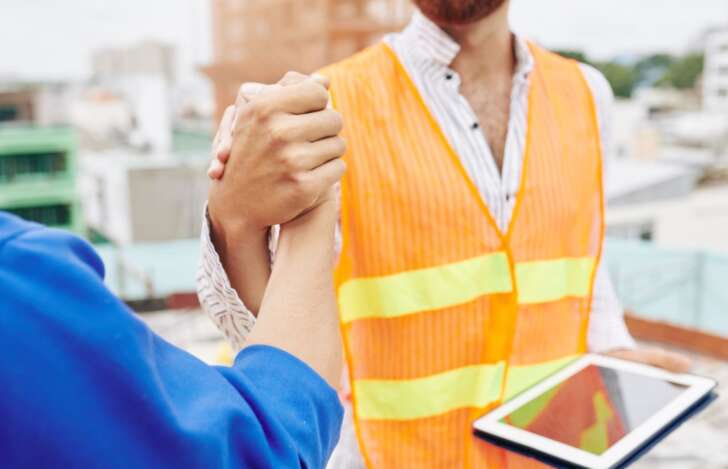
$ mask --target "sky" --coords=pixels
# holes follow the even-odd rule
[[[209,63],[211,51],[208,0],[0,0],[0,77],[10,75],[22,78],[51,80],[56,79],[78,79],[89,75],[89,52],[100,47],[126,44],[147,38],[161,39],[177,45],[182,76],[193,73],[194,66]],[[513,0],[511,19],[514,29],[549,47],[579,49],[598,59],[660,51],[679,53],[697,41],[705,29],[720,24],[728,24],[728,0],[529,0]]]

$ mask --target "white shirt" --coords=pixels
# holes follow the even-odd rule
[[[498,169],[485,135],[477,124],[477,118],[464,96],[459,91],[460,77],[449,67],[461,48],[452,38],[419,12],[415,12],[410,23],[402,32],[388,35],[384,40],[394,51],[415,84],[479,191],[499,227],[505,231],[510,221],[519,187],[527,130],[529,77],[533,69],[534,60],[524,40],[517,37],[515,46],[517,65],[513,80],[509,121],[502,173]],[[203,309],[226,336],[236,351],[242,347],[246,336],[256,320],[231,286],[210,238],[209,227],[205,216],[202,231],[202,257],[197,281],[199,298]],[[588,335],[590,351],[599,352],[617,348],[634,348],[634,342],[624,324],[622,308],[603,263],[599,263],[596,277]],[[607,81],[596,69],[582,64],[581,69],[594,95],[605,157],[609,148],[609,126],[614,96]],[[273,229],[271,239],[271,257],[277,242],[277,230]],[[342,248],[338,240],[337,251]]]

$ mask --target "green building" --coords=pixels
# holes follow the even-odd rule
[[[83,231],[82,216],[76,186],[77,164],[77,139],[73,130],[63,127],[39,127],[31,125],[11,125],[0,125],[0,210],[13,213],[23,218],[57,228],[63,228],[79,233]]]

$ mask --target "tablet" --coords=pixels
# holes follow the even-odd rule
[[[592,469],[610,469],[618,466],[702,400],[716,387],[716,381],[692,375],[670,373],[653,367],[599,355],[585,355],[548,378],[525,391],[475,422],[474,429],[486,437],[576,466]]]

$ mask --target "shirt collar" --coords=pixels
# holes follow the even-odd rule
[[[449,67],[459,52],[461,47],[455,40],[418,10],[416,8],[410,22],[401,34],[401,38],[408,44],[411,51],[418,59],[445,67]],[[527,43],[525,39],[514,33],[515,43],[516,69],[514,75],[515,80],[523,80],[527,79],[534,66],[534,60]]]

